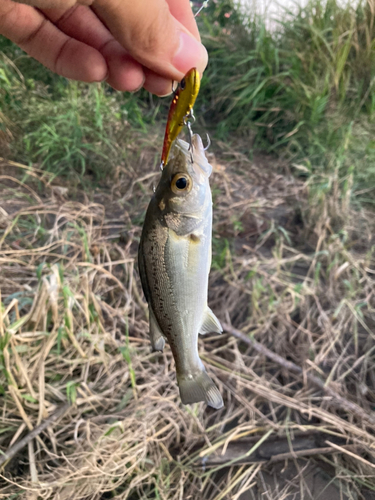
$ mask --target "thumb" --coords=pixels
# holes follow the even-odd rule
[[[92,6],[97,14],[105,23],[112,34],[117,40],[131,55],[135,59],[143,65],[158,74],[168,79],[179,80],[194,66],[202,74],[207,64],[207,52],[203,45],[171,14],[166,0],[95,0]]]

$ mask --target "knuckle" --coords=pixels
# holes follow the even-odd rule
[[[59,18],[55,20],[55,24],[60,27],[63,27],[64,25],[71,17],[80,7],[79,5],[73,5],[75,6],[71,7],[64,11],[64,12]]]
[[[58,74],[62,75],[63,73],[63,64],[64,52],[66,52],[69,48],[70,43],[74,40],[68,38],[61,46],[59,50],[55,56],[52,66],[52,71],[53,71]]]
[[[41,33],[48,23],[49,22],[46,18],[42,18],[42,19],[38,25],[31,32],[15,41],[21,48],[29,46]]]

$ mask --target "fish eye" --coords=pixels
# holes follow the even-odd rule
[[[177,188],[182,190],[186,188],[187,186],[187,179],[184,177],[180,177],[175,183],[175,184]]]
[[[180,83],[180,86],[181,90],[184,90],[186,86],[186,83],[185,78],[183,78]]]
[[[189,192],[191,189],[192,183],[190,177],[186,174],[182,173],[178,173],[174,175],[174,176],[171,183],[171,187],[172,191],[176,194],[183,194]]]

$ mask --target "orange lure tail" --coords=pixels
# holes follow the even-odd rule
[[[187,119],[191,115],[194,104],[200,89],[200,76],[196,68],[192,68],[180,82],[176,91],[175,92],[169,111],[163,145],[161,162],[162,166],[167,163],[172,143],[177,137],[181,131]]]

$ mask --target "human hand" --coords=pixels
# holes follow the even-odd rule
[[[171,80],[180,81],[188,70],[195,66],[202,73],[207,65],[207,53],[200,40],[196,23],[188,0],[0,0],[0,33],[17,44],[31,56],[53,71],[68,78],[88,82],[97,82],[105,80],[114,88],[121,91],[134,91],[142,87],[157,95],[165,95],[170,93],[172,88]]]

